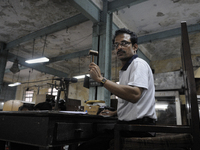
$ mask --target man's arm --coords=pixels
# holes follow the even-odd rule
[[[117,111],[111,111],[106,109],[102,111],[99,113],[99,115],[104,116],[117,116]]]
[[[120,85],[109,80],[108,79],[104,85],[104,87],[110,91],[110,92],[119,97],[130,102],[135,103],[140,99],[143,89],[138,87],[135,87],[127,85]]]
[[[108,80],[104,83],[104,87],[110,91],[112,93],[121,98],[130,102],[135,103],[140,99],[143,89],[138,87],[134,87],[127,85],[118,85],[118,84],[113,82],[109,80]],[[103,78],[101,74],[101,72],[99,68],[95,63],[91,63],[89,66],[90,70],[90,77],[94,80],[100,83]]]

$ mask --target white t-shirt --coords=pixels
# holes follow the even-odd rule
[[[138,101],[137,103],[132,103],[127,101],[120,98],[118,98],[118,106],[117,111],[118,115],[118,119],[122,121],[129,121],[139,119],[145,117],[149,117],[153,119],[157,119],[156,113],[155,110],[155,93],[154,80],[151,68],[149,66],[143,59],[136,57],[131,63],[126,70],[120,70],[119,75],[119,84],[123,85],[127,85],[144,88],[141,97]]]

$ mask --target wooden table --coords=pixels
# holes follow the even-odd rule
[[[72,114],[60,112],[52,111],[39,111],[17,112],[6,112],[2,111],[0,114],[0,149],[4,149],[2,142],[6,142],[16,143],[24,145],[36,147],[34,150],[38,149],[60,149],[60,146],[73,144],[90,139],[101,133],[107,129],[113,129],[116,122],[118,118],[110,117],[105,117],[93,115],[81,114]]]

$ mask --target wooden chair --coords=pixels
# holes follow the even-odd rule
[[[181,35],[182,39],[181,46],[181,54],[184,80],[186,101],[188,121],[188,125],[177,125],[173,126],[157,125],[147,125],[125,124],[115,124],[115,128],[114,147],[111,147],[111,149],[118,150],[180,150],[185,149],[200,150],[200,141],[199,118],[199,113],[197,99],[195,82],[190,50],[189,41],[186,22],[181,22]],[[141,138],[143,137],[134,138],[136,137],[125,138],[121,137],[119,133],[123,131],[139,131],[157,132],[159,136],[153,137],[147,137]]]

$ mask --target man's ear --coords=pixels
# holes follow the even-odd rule
[[[138,44],[136,43],[132,46],[134,50],[137,50],[138,48]]]

